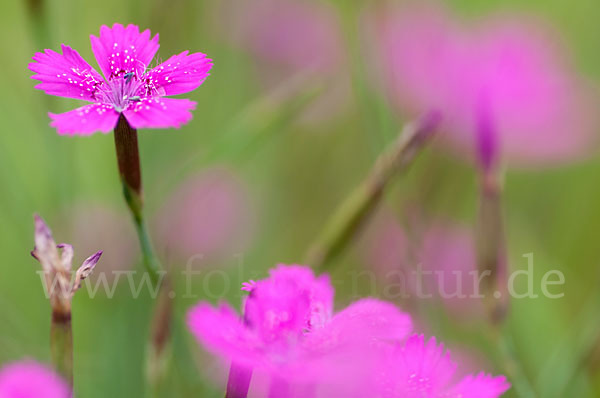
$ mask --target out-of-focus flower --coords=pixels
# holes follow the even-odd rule
[[[0,371],[0,398],[71,398],[71,391],[67,384],[53,371],[45,366],[30,360],[25,360],[5,365]]]
[[[299,79],[306,82],[301,87],[317,82],[326,88],[312,106],[308,107],[302,118],[303,123],[314,124],[331,118],[347,109],[351,95],[350,76],[340,22],[335,8],[322,2],[297,0],[256,0],[251,2],[227,1],[222,2],[221,11],[226,19],[231,21],[227,26],[233,28],[224,33],[230,36],[234,45],[251,54],[258,64],[257,69],[261,79],[269,89],[287,87],[288,83]],[[296,85],[289,84],[290,88],[297,90]]]
[[[465,226],[443,222],[439,222],[428,227],[424,233],[419,256],[424,270],[431,273],[428,282],[429,288],[440,297],[450,310],[457,316],[463,318],[481,314],[481,299],[475,285],[477,278],[476,269],[477,271],[475,241],[471,230]]]
[[[413,240],[409,238],[393,213],[388,208],[384,207],[380,211],[367,231],[366,236],[366,243],[363,248],[363,253],[364,261],[384,282],[391,283],[402,281],[403,291],[396,293],[402,296],[414,292],[413,286],[414,282],[411,273],[411,267],[410,254],[412,250],[411,244]]]
[[[201,53],[188,54],[188,50],[173,56],[152,69],[146,70],[159,47],[157,34],[151,39],[149,29],[140,33],[138,27],[131,24],[125,27],[117,23],[112,28],[102,25],[99,37],[90,35],[93,52],[105,79],[84,60],[75,50],[63,44],[61,54],[49,49],[35,55],[29,69],[37,73],[31,77],[42,82],[36,86],[47,94],[84,100],[93,103],[62,114],[48,113],[59,134],[76,135],[89,135],[97,131],[108,132],[116,127],[119,117],[122,113],[133,128],[157,128],[178,127],[188,122],[196,103],[185,99],[172,99],[163,97],[189,92],[200,86],[207,77],[213,62]]]
[[[404,289],[383,290],[391,294],[390,299],[399,297],[408,298],[424,295],[439,298],[455,316],[462,318],[470,318],[481,313],[481,300],[476,287],[476,251],[473,233],[466,227],[446,221],[438,221],[420,225],[415,221],[413,233],[408,235],[389,210],[384,210],[379,218],[368,233],[364,253],[364,262],[378,274],[382,281],[390,286],[394,286]]]
[[[482,398],[495,398],[500,396],[511,387],[504,376],[492,376],[482,372],[475,375],[467,375],[457,382],[451,383],[457,366],[450,358],[450,353],[444,349],[443,344],[437,344],[436,339],[432,338],[426,341],[423,335],[414,335],[403,343],[399,343],[385,347],[382,360],[375,369],[372,387],[372,396],[383,398],[439,398],[443,397]]]
[[[244,47],[263,59],[278,65],[298,71],[303,70],[317,70],[323,72],[332,72],[344,59],[343,49],[339,23],[335,10],[322,3],[292,0],[259,0],[247,5],[243,14],[237,13],[241,18],[238,32],[234,32],[236,38]],[[240,5],[235,3],[236,10]]]
[[[74,279],[71,278],[71,272],[73,256],[73,249],[71,245],[67,244],[56,244],[48,227],[41,217],[34,215],[35,225],[35,245],[34,249],[31,253],[33,257],[39,261],[42,267],[45,278],[47,291],[49,295],[52,308],[54,313],[63,314],[70,314],[71,310],[71,300],[75,292],[81,287],[81,283],[90,275],[102,254],[101,250],[86,259],[76,271]]]
[[[161,209],[157,217],[157,231],[165,251],[185,259],[190,259],[196,255],[202,255],[204,259],[233,255],[244,250],[249,242],[253,227],[252,209],[249,200],[249,193],[241,180],[229,170],[222,168],[206,170],[188,179],[179,186]]]
[[[406,8],[397,12],[377,14],[378,59],[384,72],[391,95],[403,110],[423,112],[433,108],[442,111],[449,132],[447,138],[451,143],[474,153],[483,169],[495,168],[502,160],[508,160],[512,165],[525,166],[554,163],[573,159],[585,153],[589,147],[594,123],[589,94],[566,62],[566,54],[556,44],[557,40],[540,25],[532,21],[517,23],[514,17],[489,19],[476,26],[463,27],[457,25],[443,10],[430,7]]]
[[[68,223],[62,232],[69,237],[73,245],[83,252],[88,252],[97,247],[103,247],[101,272],[105,275],[107,281],[113,281],[118,272],[131,269],[137,261],[137,250],[138,243],[135,239],[135,232],[129,220],[107,205],[99,203],[87,204],[76,204],[69,209]],[[95,277],[104,279],[104,275],[99,277],[97,272],[89,278],[93,281]]]
[[[310,383],[320,381],[334,383],[340,380],[339,366],[344,367],[351,365],[340,359],[351,353],[382,342],[402,339],[410,332],[412,325],[410,317],[397,309],[394,305],[373,299],[359,300],[333,316],[333,290],[327,276],[316,277],[308,267],[280,265],[270,272],[270,277],[254,283],[244,305],[244,316],[241,320],[232,308],[225,304],[216,309],[206,303],[200,303],[188,313],[188,327],[207,350],[231,360],[235,364],[252,370],[265,371],[275,380],[283,380],[283,384],[295,382]]]

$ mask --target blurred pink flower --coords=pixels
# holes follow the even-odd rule
[[[67,384],[53,371],[45,366],[30,360],[25,360],[5,365],[0,371],[0,398],[71,398],[71,391]]]
[[[138,259],[138,244],[132,224],[128,218],[109,206],[99,203],[92,204],[82,203],[69,208],[68,213],[70,222],[63,233],[68,236],[73,245],[85,252],[90,251],[97,247],[104,248],[102,260],[102,269],[90,277],[92,281],[97,278],[105,278],[109,282],[113,280],[117,272],[132,269]]]
[[[457,316],[461,318],[467,318],[482,315],[481,300],[475,286],[476,278],[473,273],[477,270],[475,241],[471,229],[461,225],[445,222],[440,222],[430,226],[424,233],[424,237],[421,246],[420,259],[424,270],[432,272],[429,282],[429,287],[441,297],[445,305]]]
[[[466,398],[495,398],[500,396],[511,387],[504,376],[492,376],[481,372],[475,375],[467,375],[455,383],[451,383],[457,366],[450,358],[450,353],[444,349],[443,343],[438,345],[434,337],[426,342],[423,335],[414,335],[405,342],[386,347],[384,356],[375,372],[372,396],[383,398],[439,398],[443,397]]]
[[[208,77],[213,62],[201,53],[188,54],[188,50],[173,56],[154,68],[146,71],[159,47],[157,34],[150,40],[150,30],[140,32],[136,25],[123,26],[116,22],[111,29],[105,25],[101,26],[99,37],[90,35],[93,52],[105,79],[74,50],[63,43],[61,54],[49,49],[35,55],[28,68],[37,74],[31,77],[42,82],[35,87],[47,94],[84,100],[93,103],[62,114],[48,113],[59,134],[76,135],[89,135],[97,131],[108,132],[114,129],[122,113],[133,128],[157,128],[178,127],[188,122],[196,103],[185,99],[172,99],[163,97],[186,93],[195,89]]]
[[[188,312],[188,326],[197,339],[211,352],[229,359],[235,364],[253,370],[266,371],[271,377],[271,382],[281,380],[281,385],[276,384],[277,391],[287,388],[291,382],[310,383],[320,381],[335,383],[342,376],[334,364],[344,367],[361,366],[338,360],[362,348],[384,341],[400,340],[411,331],[412,324],[409,316],[399,311],[394,305],[373,299],[359,300],[333,316],[333,289],[327,276],[315,277],[309,267],[280,265],[271,271],[268,279],[256,281],[244,304],[244,320],[240,319],[232,308],[225,304],[216,309],[206,303],[200,303]]]
[[[241,4],[237,2],[225,3],[230,9],[226,9],[227,14],[233,18],[239,17],[238,24],[234,26],[234,40],[239,43],[241,48],[248,50],[268,62],[297,71],[317,70],[321,72],[333,72],[344,59],[342,40],[338,18],[334,9],[325,4],[313,1],[283,0],[256,0],[251,3]],[[244,12],[239,12],[241,6]]]
[[[566,57],[565,52],[556,45],[557,39],[539,24],[532,21],[515,22],[515,17],[487,19],[476,26],[460,27],[441,8],[415,6],[377,16],[378,55],[391,95],[401,108],[415,112],[423,112],[434,108],[442,111],[449,130],[447,138],[451,143],[475,153],[481,166],[487,169],[506,159],[512,164],[523,166],[553,163],[575,159],[588,151],[594,123],[589,94],[568,64],[563,61]]]
[[[441,298],[444,304],[456,316],[463,319],[476,317],[481,314],[481,301],[475,286],[475,277],[471,272],[476,270],[476,253],[474,237],[470,229],[464,226],[446,221],[439,221],[421,225],[415,220],[412,226],[413,235],[408,236],[391,211],[384,209],[368,233],[364,253],[364,262],[375,271],[386,285],[403,287],[404,291],[388,291],[399,297],[409,298],[421,294]],[[418,282],[418,267],[422,280]]]
[[[203,172],[189,178],[180,185],[157,214],[157,233],[166,253],[190,259],[195,255],[202,255],[204,259],[234,255],[244,250],[249,242],[253,228],[253,212],[248,191],[242,180],[231,171],[223,168],[215,168]]]
[[[413,237],[408,236],[396,218],[395,214],[387,207],[383,207],[376,216],[374,221],[368,229],[365,235],[366,239],[365,244],[362,248],[363,261],[386,285],[387,299],[408,298],[416,293],[416,277],[414,272],[417,264],[416,251],[418,251],[418,244]],[[393,285],[396,289],[390,289]]]
[[[251,2],[224,1],[221,10],[230,22],[226,33],[230,36],[234,45],[251,54],[257,63],[257,72],[266,88],[283,96],[297,95],[308,86],[325,87],[301,115],[300,122],[310,125],[315,125],[330,120],[348,109],[352,93],[350,76],[341,25],[335,7],[318,1],[292,0],[255,0]]]

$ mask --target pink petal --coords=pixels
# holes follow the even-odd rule
[[[35,87],[47,94],[90,101],[95,101],[95,93],[101,86],[106,84],[100,74],[93,69],[75,50],[63,44],[62,49],[63,55],[48,49],[41,53],[36,53],[32,59],[37,62],[29,63],[28,68],[37,73],[31,77],[42,82]]]
[[[211,60],[207,58],[205,54],[201,53],[196,53],[189,55],[187,50],[181,53],[173,56],[147,73],[143,78],[149,78],[153,83],[157,91],[161,95],[175,95],[185,93],[193,90],[200,86],[209,75],[209,71],[213,65]]]
[[[301,265],[291,265],[279,264],[269,271],[271,281],[275,284],[293,286],[295,290],[307,290],[310,303],[309,317],[306,321],[306,327],[311,330],[321,327],[331,319],[333,312],[333,305],[334,289],[327,274],[316,276],[311,268]]]
[[[308,335],[306,345],[307,349],[315,353],[360,345],[370,345],[386,341],[403,340],[410,332],[412,328],[412,321],[409,315],[402,312],[393,304],[375,299],[367,298],[355,302],[334,316],[326,326]]]
[[[150,30],[146,30],[140,33],[138,26],[130,24],[126,28],[116,22],[111,29],[104,24],[100,29],[100,38],[91,34],[90,38],[93,52],[100,67],[106,78],[110,80],[114,75],[120,72],[127,73],[134,72],[138,77],[142,75],[146,68],[151,62],[159,47],[157,34],[150,40]]]
[[[259,364],[263,357],[259,349],[260,345],[254,336],[246,327],[240,318],[228,304],[222,303],[217,309],[207,303],[201,302],[189,311],[187,317],[188,328],[205,349],[217,355],[225,357],[242,366],[253,367]]]
[[[185,99],[155,98],[147,98],[131,106],[123,112],[131,126],[137,129],[142,128],[165,128],[174,127],[178,128],[189,121],[192,116],[190,111],[194,109],[196,104],[195,102]]]
[[[64,243],[57,245],[57,249],[58,248],[62,250],[60,254],[63,267],[68,270],[70,270],[72,266],[72,262],[74,254],[73,247],[69,244]]]
[[[80,267],[77,272],[82,274],[85,277],[89,276],[90,272],[91,273],[98,262],[103,252],[103,251],[100,250],[89,257],[85,260],[84,261]]]
[[[48,226],[45,222],[39,215],[35,214],[34,217],[34,223],[35,229],[34,238],[36,250],[40,252],[40,253],[44,253],[50,250],[55,250],[56,244],[52,236],[52,232]]]
[[[505,376],[498,376],[494,377],[482,372],[475,376],[469,375],[464,378],[454,387],[450,390],[447,396],[457,398],[496,398],[500,396],[510,388],[510,384],[506,380]]]
[[[99,251],[87,258],[78,269],[76,272],[75,280],[73,284],[72,292],[76,291],[81,288],[81,283],[90,276],[99,260],[103,252]]]
[[[377,373],[377,385],[383,398],[395,398],[399,397],[408,398],[433,397],[441,396],[455,371],[457,365],[451,361],[449,352],[445,350],[443,344],[438,345],[434,337],[425,343],[424,335],[414,335],[408,339],[404,345],[397,345],[389,349],[386,359],[381,363]]]
[[[114,109],[112,105],[100,104],[90,104],[64,113],[58,114],[48,113],[52,121],[49,126],[55,127],[59,135],[90,135],[97,131],[107,133],[115,128],[119,115]]]
[[[71,392],[68,386],[60,377],[47,367],[29,360],[9,364],[0,370],[0,397],[5,398],[67,398],[71,397]]]

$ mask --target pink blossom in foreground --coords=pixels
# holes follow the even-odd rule
[[[187,260],[199,255],[203,257],[196,262],[201,265],[204,260],[233,256],[243,251],[249,242],[253,227],[252,207],[250,203],[250,195],[243,181],[231,171],[224,168],[214,168],[193,176],[184,181],[167,200],[157,215],[157,229],[160,240],[165,246],[158,249]]]
[[[267,371],[275,381],[280,380],[270,390],[282,391],[292,382],[314,383],[318,380],[333,383],[342,383],[340,369],[355,369],[363,364],[348,361],[352,354],[379,342],[398,340],[404,338],[412,328],[410,317],[397,309],[394,305],[373,299],[359,300],[333,316],[333,290],[327,276],[315,277],[309,267],[280,265],[270,272],[270,277],[244,286],[245,290],[251,290],[245,301],[243,320],[226,304],[222,304],[217,309],[206,303],[200,303],[188,312],[188,326],[199,341],[207,350],[230,360],[235,364],[252,370]]]
[[[30,360],[23,360],[25,361],[16,362],[9,364],[0,369],[0,398],[71,398],[71,392],[69,386],[55,372],[45,366]]]
[[[386,348],[382,359],[375,370],[371,392],[371,396],[382,398],[495,398],[500,396],[509,389],[510,385],[504,376],[492,376],[481,372],[475,375],[468,375],[453,383],[456,365],[451,359],[448,351],[433,338],[426,341],[423,335],[414,335],[402,343],[397,343]]]
[[[152,39],[149,29],[140,33],[138,26],[131,24],[125,27],[117,22],[112,28],[102,25],[99,37],[90,36],[93,51],[104,78],[73,49],[63,44],[61,54],[49,49],[35,55],[28,68],[37,74],[31,77],[42,82],[35,87],[47,94],[84,100],[93,103],[62,114],[49,113],[51,124],[59,134],[74,135],[89,135],[97,131],[106,133],[114,129],[121,113],[133,128],[159,128],[178,127],[190,121],[195,102],[185,99],[173,99],[164,97],[185,93],[196,89],[208,76],[213,63],[202,53],[189,54],[185,51],[169,58],[152,69],[147,69],[159,47],[157,34]]]
[[[424,112],[434,108],[442,111],[449,130],[447,138],[452,144],[475,153],[481,166],[485,169],[496,167],[498,162],[505,160],[520,166],[555,163],[575,159],[588,151],[594,122],[588,94],[570,66],[564,60],[567,56],[556,44],[557,40],[538,24],[532,21],[515,22],[515,17],[488,19],[478,25],[461,26],[442,10],[429,7],[408,7],[397,12],[388,12],[377,17],[378,57],[393,99],[404,110]]]

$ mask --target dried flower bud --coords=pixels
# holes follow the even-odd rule
[[[57,245],[54,240],[50,229],[40,216],[35,215],[35,233],[34,237],[35,243],[35,248],[31,253],[34,258],[40,262],[45,276],[46,286],[54,313],[63,314],[63,315],[70,314],[72,296],[81,286],[81,282],[90,275],[101,255],[102,251],[98,252],[86,259],[76,273],[75,279],[72,283],[71,271],[74,252],[73,247],[69,244],[64,243]]]
[[[103,252],[99,250],[98,252],[87,258],[82,264],[79,268],[76,273],[75,279],[72,287],[71,294],[72,295],[81,287],[81,283],[91,274],[95,266],[99,260]]]

